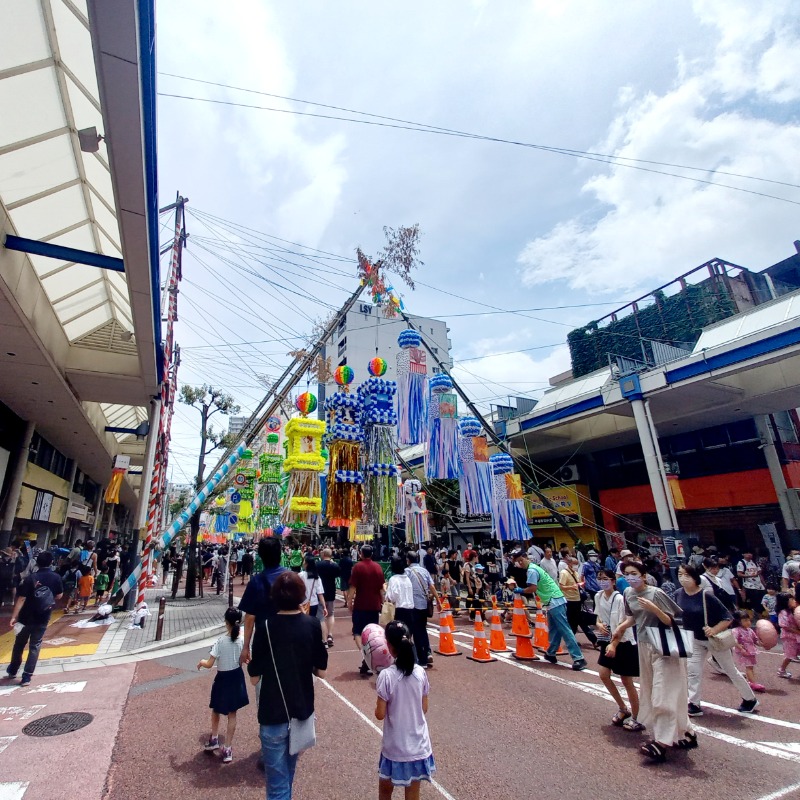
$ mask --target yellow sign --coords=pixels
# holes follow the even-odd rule
[[[568,524],[578,526],[583,525],[578,494],[579,487],[573,486],[549,488],[540,491],[558,512],[566,518]],[[560,525],[548,507],[534,494],[525,495],[526,514],[531,527],[552,527]]]

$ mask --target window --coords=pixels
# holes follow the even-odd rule
[[[345,357],[341,359],[338,365],[339,366],[343,366],[347,365],[347,357]]]
[[[71,469],[72,461],[54,447],[42,437],[38,433],[34,433],[31,443],[29,454],[29,462],[41,468],[54,473],[63,479],[68,479]]]
[[[705,429],[700,432],[701,443],[704,450],[708,450],[727,447],[729,443],[727,427],[723,425]]]
[[[441,371],[439,367],[433,367],[432,370],[433,374],[440,374]]]

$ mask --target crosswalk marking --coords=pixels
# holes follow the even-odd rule
[[[11,782],[9,783],[0,783],[0,800],[22,800],[30,782]]]
[[[18,737],[14,736],[9,736],[5,737],[0,737],[0,754]]]
[[[45,705],[34,705],[26,708],[22,707],[0,707],[0,721],[6,721],[23,720],[28,719],[36,714],[40,711],[45,708]],[[4,800],[3,795],[0,793],[0,800]]]
[[[86,685],[87,681],[74,681],[72,682],[66,682],[43,684],[35,687],[29,690],[28,694],[53,692],[58,694],[65,693],[74,693],[83,691]]]
[[[0,688],[0,696],[4,696],[9,695],[15,691],[20,687],[17,686],[5,686]]]

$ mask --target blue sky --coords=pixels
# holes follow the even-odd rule
[[[172,98],[159,98],[160,186],[164,205],[180,190],[194,209],[285,239],[349,257],[357,245],[372,253],[382,245],[382,227],[419,223],[423,233],[421,287],[403,295],[409,311],[449,318],[457,376],[484,407],[516,393],[539,397],[551,376],[569,367],[565,339],[569,330],[715,256],[758,270],[794,252],[798,206],[745,193],[520,147]],[[721,170],[798,184],[800,64],[797,17],[789,2],[501,2],[448,0],[387,5],[351,1],[287,3],[245,0],[229,5],[187,0],[159,4],[158,65],[165,72],[507,139],[706,168],[686,174],[800,201],[800,189],[718,175]],[[268,324],[276,319],[299,335],[308,332],[312,320],[341,303],[354,282],[347,262],[328,262],[330,287],[314,277],[286,277],[316,299],[301,299],[268,283],[279,273],[251,264],[259,278],[218,259],[226,233],[189,217],[190,246],[185,263],[177,336],[185,355],[180,381],[222,385],[248,410],[262,394],[256,374],[274,374],[287,362],[284,343],[241,344],[275,337]],[[160,92],[318,113],[316,107],[160,76]],[[173,480],[185,481],[195,475],[197,414],[181,408],[173,421]],[[481,302],[507,309],[583,306],[518,315],[454,316],[487,310]]]

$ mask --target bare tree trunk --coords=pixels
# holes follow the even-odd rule
[[[197,593],[198,569],[202,569],[198,564],[198,539],[201,513],[202,509],[198,509],[190,519],[190,542],[187,555],[186,566],[186,581],[184,598],[193,599]],[[209,410],[209,406],[204,404],[201,411],[201,442],[196,481],[196,490],[199,491],[203,485],[203,477],[205,469],[205,463]]]

